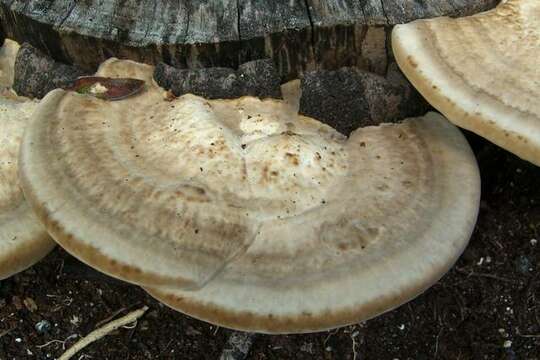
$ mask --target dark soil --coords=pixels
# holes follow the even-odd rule
[[[257,336],[248,359],[356,359],[408,359],[540,359],[540,169],[475,136],[468,134],[479,161],[483,180],[483,194],[478,224],[469,246],[454,268],[439,282],[417,299],[373,320],[334,331],[308,335],[280,336]],[[151,308],[134,328],[120,330],[88,347],[73,359],[218,359],[230,332],[170,310],[152,299],[139,288],[106,277],[85,266],[58,248],[43,261],[25,272],[0,283],[0,359],[52,359],[63,353],[63,346],[68,347],[117,313],[121,315],[145,303]],[[50,321],[52,327],[48,332],[40,333],[34,327],[42,320]]]

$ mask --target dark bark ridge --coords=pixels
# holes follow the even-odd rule
[[[198,69],[178,69],[160,62],[156,67],[154,73],[154,78],[159,86],[172,91],[176,97],[189,93],[211,99],[231,99],[249,95],[261,98],[282,98],[279,76],[273,62],[269,59],[251,61],[240,65],[237,71],[229,68],[217,67]]]
[[[499,0],[235,0],[157,0],[151,1],[127,0],[0,0],[0,32],[20,42],[29,42],[57,60],[75,64],[89,71],[95,70],[98,64],[107,58],[113,56],[154,64],[162,62],[181,68],[199,68],[216,66],[235,68],[240,64],[257,59],[272,58],[277,66],[282,80],[293,78],[307,70],[334,69],[344,66],[355,66],[381,74],[385,74],[389,49],[387,38],[389,26],[418,19],[445,15],[462,16],[488,9],[496,5]]]
[[[389,122],[396,122],[407,117],[424,115],[430,107],[399,70],[396,64],[392,63],[385,77],[358,69],[345,67],[334,71],[321,70],[305,73],[301,81],[300,114],[315,118],[329,125],[343,134],[348,135],[357,128]]]
[[[15,63],[15,71],[13,88],[18,95],[33,98],[42,98],[50,91],[56,88],[62,88],[71,85],[77,78],[88,74],[75,66],[68,65],[55,61],[28,43],[23,43],[18,52]]]

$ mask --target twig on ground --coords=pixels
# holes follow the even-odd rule
[[[518,281],[502,277],[497,276],[492,274],[481,273],[473,272],[469,272],[463,269],[455,267],[457,272],[468,276],[472,276],[488,278],[504,282],[514,283]]]
[[[65,343],[70,339],[78,337],[77,333],[72,335],[68,336],[64,341],[60,340],[54,339],[46,343],[41,345],[37,345],[36,347],[40,349],[43,348],[44,348],[57,343],[62,344],[62,350],[65,350]]]
[[[334,329],[336,330],[330,331],[329,330],[328,334],[325,339],[323,344],[326,348],[326,345],[329,339],[339,331],[339,329]]]
[[[522,334],[518,329],[517,331],[517,335],[524,338],[540,338],[540,334]]]
[[[96,324],[96,327],[99,327],[107,323],[114,318],[127,309],[125,308],[127,307],[123,307],[119,309],[106,318],[100,321]]]
[[[142,308],[137,310],[130,313],[125,316],[111,322],[93,331],[85,337],[81,339],[65,352],[58,360],[67,360],[84,348],[90,344],[102,338],[112,332],[121,327],[132,323],[136,321],[149,309],[146,305]]]
[[[436,359],[438,358],[439,344],[439,339],[442,332],[443,332],[443,328],[441,326],[438,333],[438,336],[437,334],[436,338],[435,350],[434,359]]]
[[[356,339],[356,338],[359,334],[359,331],[355,330],[355,331],[351,333],[350,337],[352,341],[353,360],[357,360],[358,353],[357,350],[358,343]]]
[[[171,339],[167,344],[163,350],[161,350],[157,357],[157,358],[161,358],[161,355],[165,353],[169,348],[173,341],[173,339]]]
[[[0,332],[0,338],[1,338],[6,335],[7,335],[16,328],[14,327],[9,329],[8,329],[4,331]]]

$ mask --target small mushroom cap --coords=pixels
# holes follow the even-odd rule
[[[14,41],[9,39],[5,39],[3,46],[0,47],[0,88],[7,88],[12,86],[14,78],[14,67],[17,53],[20,47],[18,43]]]
[[[99,76],[136,77],[147,80],[147,90],[120,102],[109,102],[63,90],[55,90],[44,98],[24,138],[21,154],[21,171],[24,193],[55,239],[72,254],[96,268],[124,280],[152,287],[151,293],[176,308],[202,319],[233,328],[265,332],[308,332],[352,323],[390,309],[416,296],[443,275],[462,252],[473,230],[479,205],[480,184],[476,161],[464,137],[457,128],[435,113],[402,124],[358,129],[349,139],[316,120],[298,115],[286,101],[245,97],[233,100],[207,100],[190,94],[165,102],[163,90],[151,82],[151,66],[113,59],[100,66]]]
[[[29,267],[41,259],[54,247],[54,243],[45,230],[26,202],[20,188],[17,174],[19,149],[25,127],[32,112],[36,106],[35,102],[14,95],[5,91],[0,97],[0,279],[6,278]]]
[[[299,79],[295,79],[281,85],[281,90],[284,102],[291,106],[294,111],[298,112],[300,106],[301,88],[301,82]]]
[[[480,135],[536,165],[540,165],[540,71],[540,0],[509,0],[502,1],[498,7],[490,11],[468,17],[453,19],[444,17],[428,20],[421,20],[395,27],[392,36],[394,54],[401,69],[423,96],[452,122]]]

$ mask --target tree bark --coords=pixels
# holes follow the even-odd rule
[[[154,64],[161,61],[180,68],[199,68],[217,66],[236,68],[241,63],[263,58],[272,58],[278,67],[282,80],[294,78],[306,70],[333,69],[345,66],[355,66],[384,75],[390,55],[388,35],[392,25],[423,18],[447,15],[462,16],[488,9],[496,5],[500,0],[231,0],[48,0],[0,0],[0,33],[21,42],[28,42],[60,61],[76,64],[89,72],[95,70],[99,63],[112,56]]]

